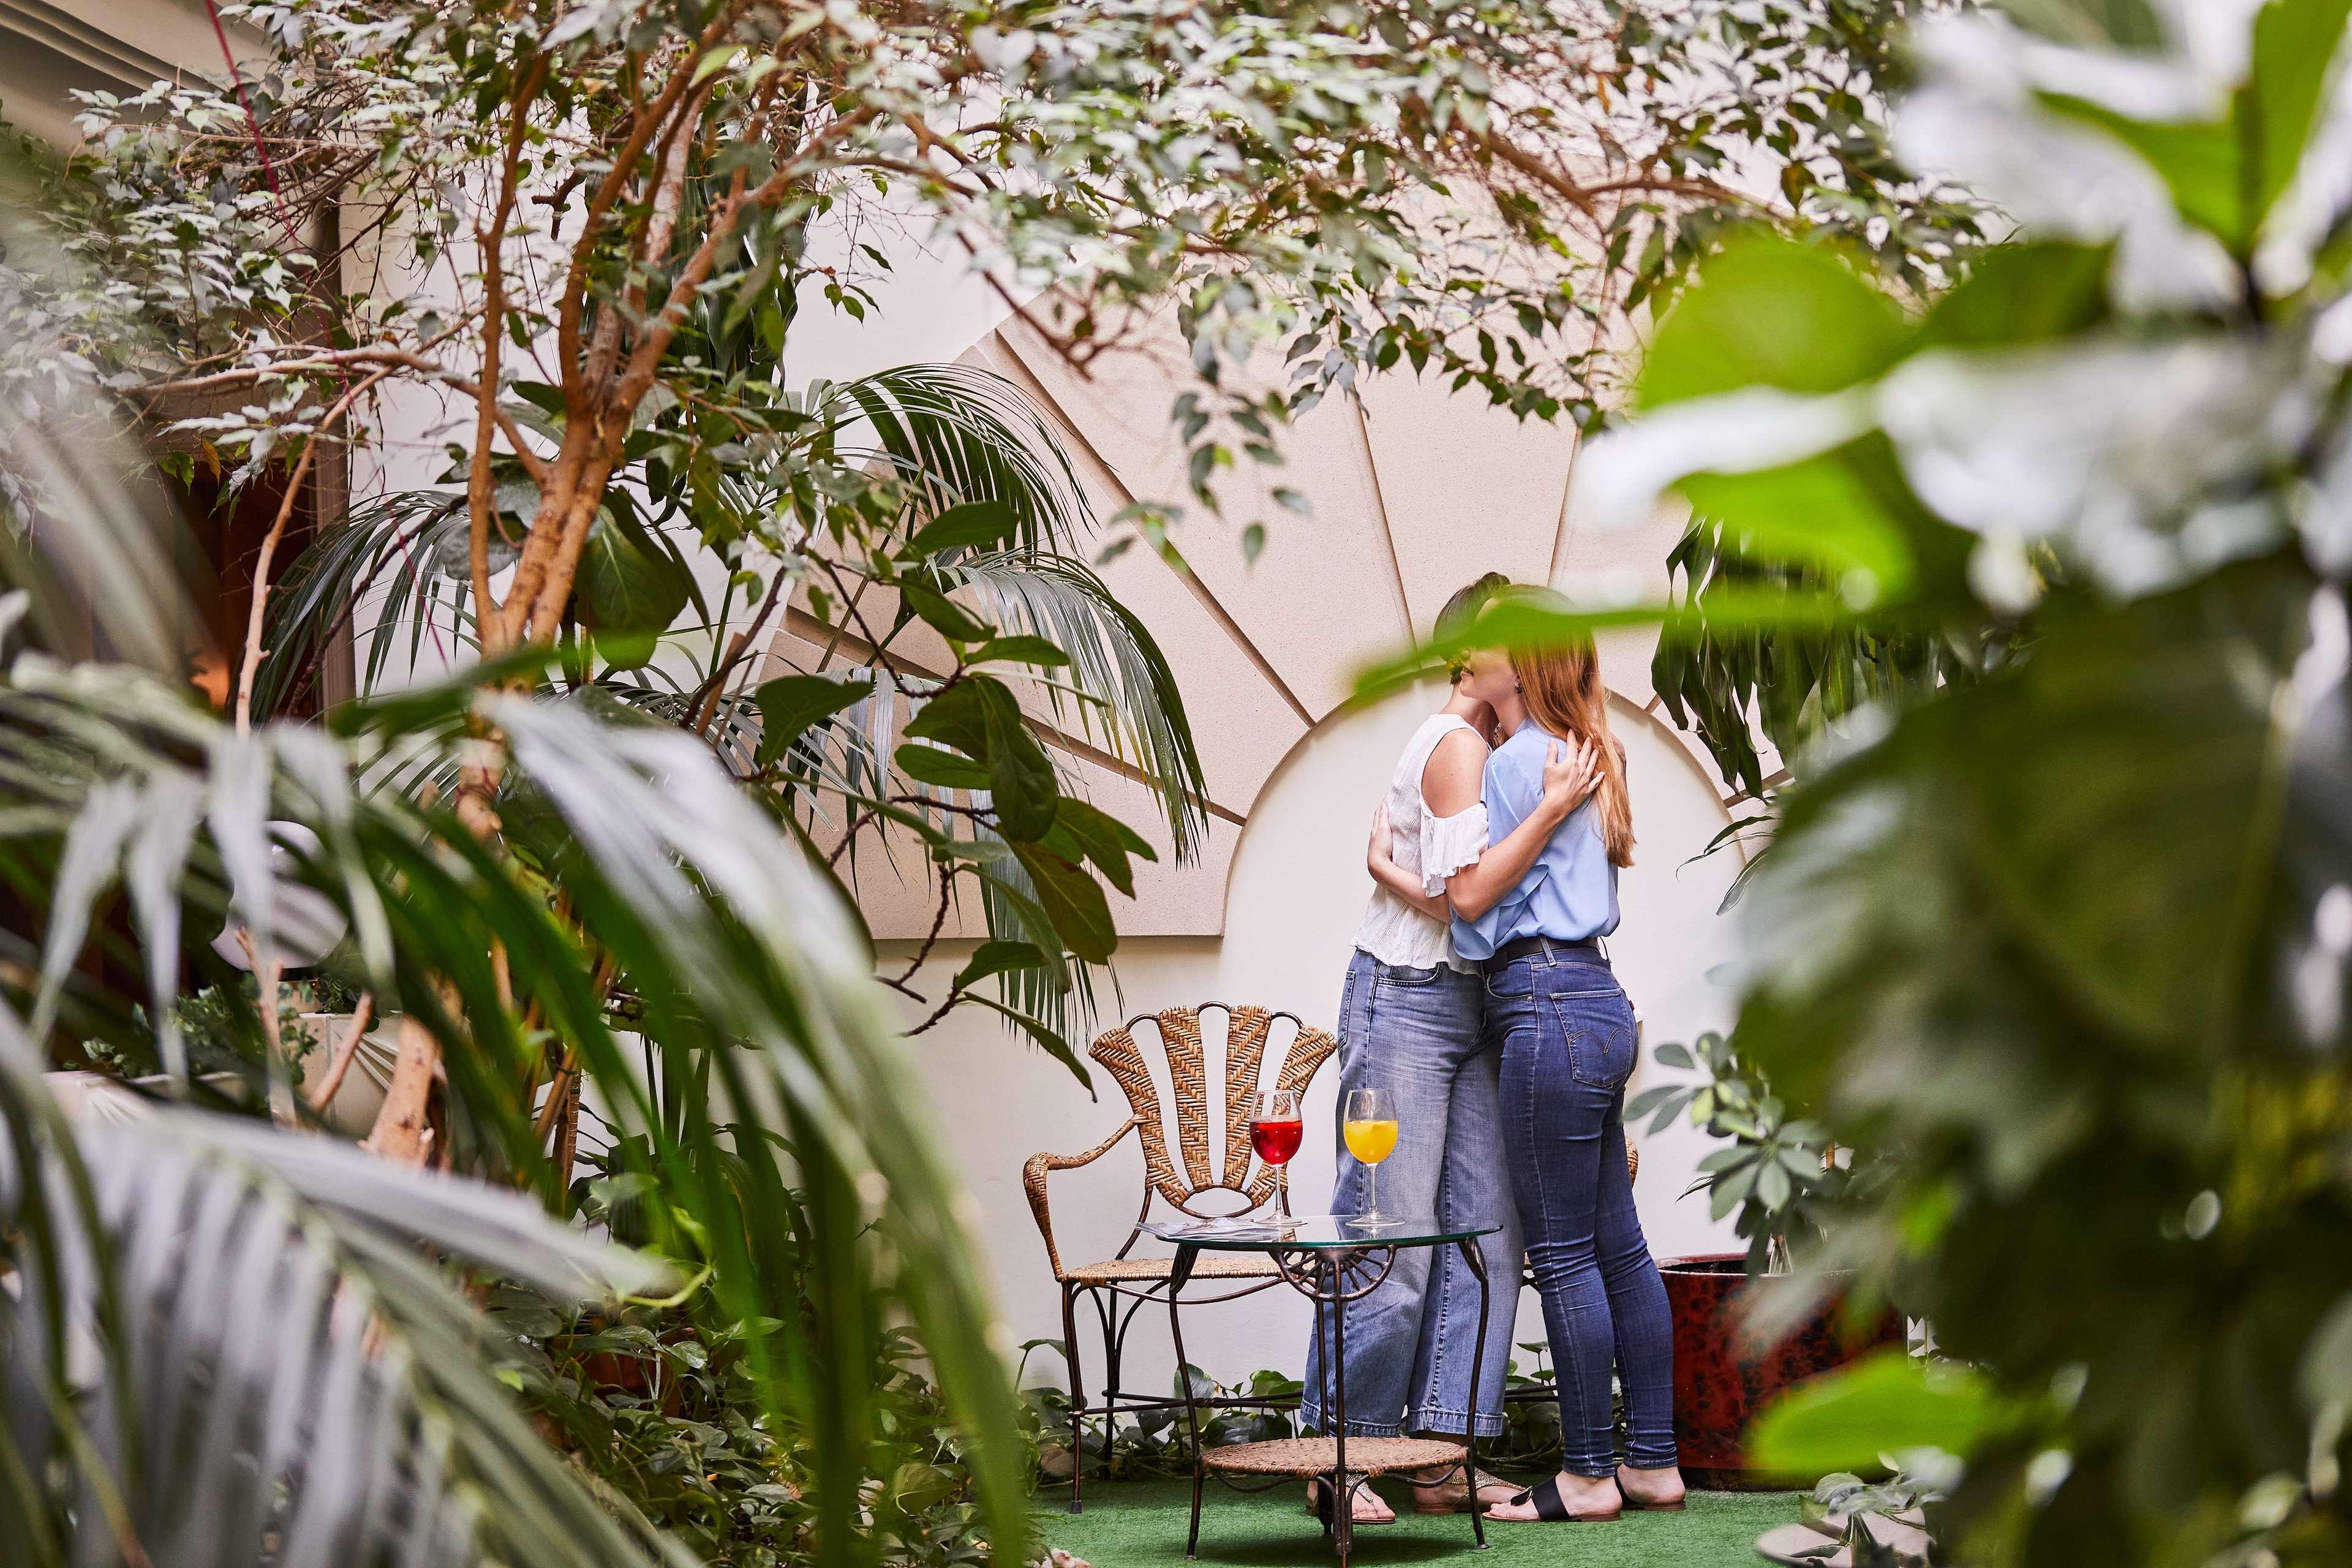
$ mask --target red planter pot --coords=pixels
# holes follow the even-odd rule
[[[1660,1263],[1674,1321],[1675,1411],[1679,1462],[1691,1484],[1714,1489],[1766,1488],[1811,1483],[1819,1478],[1768,1475],[1747,1463],[1740,1442],[1747,1426],[1762,1408],[1787,1389],[1884,1344],[1903,1342],[1904,1321],[1891,1312],[1867,1333],[1850,1338],[1838,1323],[1842,1303],[1835,1299],[1778,1343],[1758,1353],[1743,1343],[1736,1299],[1747,1284],[1741,1252],[1666,1259]]]

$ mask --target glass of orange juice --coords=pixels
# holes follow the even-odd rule
[[[1399,1126],[1394,1099],[1389,1090],[1376,1088],[1359,1088],[1347,1092],[1343,1111],[1343,1136],[1349,1151],[1367,1170],[1364,1213],[1353,1217],[1360,1221],[1381,1220],[1376,1192],[1377,1167],[1393,1152],[1398,1139]]]

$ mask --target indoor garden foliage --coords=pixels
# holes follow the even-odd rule
[[[1074,364],[1181,337],[1193,515],[1213,514],[1233,464],[1279,464],[1284,424],[1373,372],[1424,373],[1524,415],[1590,426],[1620,388],[1623,337],[1738,221],[1843,242],[1906,302],[1939,289],[1986,237],[1974,205],[1894,160],[1882,106],[1907,3],[1698,4],[789,5],[752,0],[507,5],[301,0],[223,7],[261,44],[234,79],[88,100],[80,150],[12,168],[0,243],[0,1205],[16,1288],[0,1295],[0,1534],[39,1563],[331,1563],[383,1556],[576,1565],[674,1561],[1026,1561],[1034,1450],[950,1179],[929,1146],[894,1028],[978,1007],[1068,1064],[1138,858],[1190,854],[1202,829],[1199,763],[1168,666],[1089,563],[1134,537],[1176,558],[1170,504],[1095,519],[1055,439],[1008,384],[961,367],[916,365],[828,383],[795,364],[794,323],[814,310],[865,320],[905,226],[964,253]],[[264,515],[248,620],[217,637],[190,608],[155,455],[179,489]],[[939,916],[977,909],[989,938],[953,976],[877,960],[849,890],[866,874],[919,879]],[[366,1024],[389,1043],[383,1100],[357,1149],[323,1131]],[[1121,823],[1083,798],[1069,757],[1107,754],[1143,785],[1152,823]],[[110,1120],[68,1119],[42,1068],[68,1065],[137,1081]],[[352,487],[364,496],[298,552],[296,514]],[[339,998],[322,1035],[287,1009],[295,984]],[[429,461],[390,438],[428,427]]]
[[[2324,1563],[2352,1554],[2342,1470],[2352,1398],[2352,1083],[2347,963],[2352,955],[2352,633],[2344,584],[2352,565],[2352,89],[2345,80],[2345,0],[2201,5],[2021,3],[1932,21],[1915,34],[1918,77],[1894,116],[1893,146],[1912,166],[1965,181],[2021,226],[1929,309],[1889,297],[1851,254],[1757,236],[1727,241],[1655,331],[1629,423],[1587,452],[1577,500],[1587,517],[1642,516],[1667,484],[1706,516],[1689,594],[1669,615],[1660,668],[1682,691],[1765,720],[1796,778],[1736,909],[1746,934],[1737,1028],[1704,1047],[1705,1082],[1651,1103],[1739,1135],[1712,1179],[1758,1242],[1786,1233],[1801,1261],[1790,1290],[1826,1288],[1836,1270],[1861,1304],[1890,1300],[1927,1321],[1943,1364],[1927,1377],[1874,1361],[1805,1397],[1761,1443],[1794,1467],[1867,1466],[1880,1454],[1936,1447],[1966,1459],[1939,1511],[1945,1550],[1963,1563]],[[1749,1068],[1769,1075],[1776,1124],[1761,1125]],[[1718,745],[1727,777],[1750,775],[1756,757]]]

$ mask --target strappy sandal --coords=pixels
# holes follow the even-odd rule
[[[1453,1478],[1449,1476],[1437,1481],[1410,1481],[1414,1492],[1415,1513],[1431,1516],[1465,1513],[1470,1510],[1471,1487],[1458,1496],[1444,1490],[1452,1484]],[[1496,1500],[1486,1495],[1490,1489],[1500,1489],[1507,1494],[1511,1492],[1510,1484],[1483,1470],[1477,1470],[1475,1476],[1475,1489],[1479,1498],[1482,1513],[1495,1506]]]
[[[1537,1521],[1497,1518],[1491,1514],[1486,1516],[1490,1522],[1508,1524],[1529,1522],[1607,1522],[1622,1520],[1622,1507],[1601,1513],[1576,1513],[1567,1508],[1559,1493],[1556,1476],[1514,1496],[1510,1500],[1512,1507],[1532,1502],[1537,1511]]]
[[[1312,1500],[1311,1512],[1327,1530],[1334,1527],[1335,1521],[1330,1485],[1326,1478],[1318,1476],[1309,1479],[1308,1485]],[[1399,1516],[1392,1510],[1387,1518],[1359,1517],[1352,1519],[1352,1527],[1357,1529],[1383,1526],[1395,1523]],[[1351,1507],[1354,1493],[1351,1489]]]

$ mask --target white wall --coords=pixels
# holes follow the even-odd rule
[[[1223,938],[1131,937],[1121,942],[1117,965],[1124,999],[1105,1008],[1104,1024],[1178,1003],[1254,1002],[1333,1028],[1341,980],[1370,882],[1362,867],[1369,818],[1407,737],[1442,699],[1430,687],[1325,721],[1293,752],[1259,797],[1234,858]],[[1011,1038],[977,1010],[964,1010],[913,1043],[941,1141],[984,1215],[979,1239],[1015,1340],[1059,1336],[1058,1298],[1021,1187],[1021,1165],[1034,1152],[1078,1152],[1100,1141],[1126,1114],[1118,1087],[1097,1072],[1098,1102],[1043,1053]],[[1621,701],[1612,719],[1627,747],[1640,848],[1621,886],[1624,923],[1609,946],[1622,979],[1645,1016],[1645,1043],[1685,1038],[1729,1021],[1730,999],[1705,977],[1725,953],[1726,924],[1714,913],[1738,864],[1726,856],[1686,866],[1724,819],[1717,795],[1676,740]],[[1263,1366],[1300,1373],[1307,1322],[1305,1303],[1284,1289],[1187,1315],[1188,1347],[1196,1364],[1228,1382]],[[1066,1261],[1107,1258],[1125,1237],[1140,1193],[1142,1157],[1133,1137],[1093,1167],[1053,1178],[1056,1234]],[[1733,1247],[1727,1227],[1708,1223],[1702,1198],[1680,1199],[1702,1149],[1687,1127],[1639,1142],[1643,1161],[1635,1193],[1654,1251],[1662,1257]],[[1331,1121],[1338,1073],[1327,1067],[1308,1100],[1309,1138],[1293,1167],[1296,1209],[1320,1210],[1332,1183]],[[1173,1364],[1163,1317],[1147,1312],[1131,1337],[1129,1388],[1166,1387]],[[925,977],[939,984],[964,959],[969,942],[935,956]],[[1521,1302],[1519,1341],[1541,1339],[1540,1316],[1531,1294]],[[1041,1382],[1058,1379],[1058,1359],[1043,1353],[1031,1363]],[[1100,1367],[1081,1327],[1090,1384],[1099,1388]],[[1629,1093],[1655,1079],[1645,1066]]]

